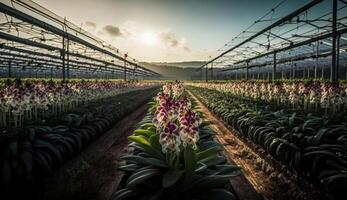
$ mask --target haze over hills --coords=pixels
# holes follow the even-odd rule
[[[190,80],[194,74],[199,73],[195,70],[201,66],[202,66],[204,62],[202,61],[191,61],[187,62],[164,62],[144,63],[146,62],[141,63],[141,65],[158,73],[162,74],[164,78],[173,80],[177,79],[178,80]]]
[[[169,66],[185,68],[197,68],[201,66],[206,62],[204,61],[186,61],[184,62],[151,62],[151,64],[153,64],[161,66]]]

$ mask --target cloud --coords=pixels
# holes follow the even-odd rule
[[[159,37],[163,43],[170,47],[175,48],[182,48],[187,51],[190,51],[190,48],[185,45],[186,41],[186,39],[184,38],[180,38],[175,35],[172,31],[173,30],[168,29],[163,31],[162,30],[159,34]]]
[[[91,28],[96,29],[96,23],[95,23],[91,21],[86,21],[85,24],[86,26]]]
[[[107,25],[103,27],[100,32],[101,34],[105,33],[109,35],[110,36],[114,37],[118,37],[123,36],[123,35],[119,27],[111,25]]]
[[[97,24],[95,22],[89,21],[87,21],[83,24],[85,29],[86,30],[90,32],[95,32],[96,28],[97,28]]]

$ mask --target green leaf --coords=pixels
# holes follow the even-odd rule
[[[148,165],[148,164],[145,158],[141,156],[135,155],[125,155],[127,156],[122,156],[121,159],[125,160],[129,163],[131,163],[139,165]]]
[[[141,125],[141,128],[145,129],[152,128],[156,128],[154,124],[152,123],[145,123]]]
[[[162,184],[164,188],[167,188],[173,185],[182,177],[183,173],[184,172],[176,169],[171,169],[169,170],[163,175]]]
[[[239,174],[239,173],[241,169],[241,167],[232,165],[228,165],[228,164],[226,165],[217,165],[216,168],[218,172],[217,174],[220,175],[235,175]]]
[[[198,190],[207,190],[211,189],[224,187],[229,181],[230,177],[232,177],[232,175],[211,175],[207,176],[203,176],[199,179],[198,180],[193,182],[191,187]]]
[[[208,166],[206,167],[209,167],[225,163],[226,161],[225,157],[223,156],[211,156],[213,157],[209,157],[201,160],[199,161],[203,163],[206,165]]]
[[[143,148],[147,153],[157,157],[161,157],[163,156],[152,147],[150,142],[147,140],[149,139],[147,139],[142,136],[129,136],[128,138],[129,140],[134,142]]]
[[[197,164],[196,155],[194,150],[191,145],[188,145],[184,150],[184,155],[185,169],[186,183],[191,181],[191,179],[194,174]]]
[[[156,133],[149,130],[143,129],[138,129],[134,131],[134,135],[139,136],[143,136],[147,138],[147,139],[151,137],[151,136],[155,134]]]
[[[203,151],[198,153],[197,155],[197,159],[199,160],[207,158],[211,156],[219,155],[217,154],[222,151],[222,149],[220,145],[216,145],[214,146],[213,146]]]
[[[162,160],[160,160],[156,158],[146,158],[145,161],[149,164],[153,166],[158,167],[166,168],[169,166]]]
[[[154,134],[156,135],[152,135],[149,140],[152,147],[153,148],[157,151],[160,152],[162,152],[162,147],[159,141],[159,136],[160,138],[159,134]]]
[[[139,165],[135,164],[127,164],[129,165],[124,165],[117,168],[124,171],[132,172],[138,169],[139,167]]]
[[[152,177],[156,175],[160,175],[161,173],[162,172],[158,169],[148,168],[150,169],[147,168],[143,169],[138,169],[140,170],[135,172],[128,178],[126,187],[134,187]]]
[[[137,194],[137,192],[133,190],[126,188],[124,189],[123,189],[116,191],[117,192],[113,194],[110,199],[113,200],[122,200],[135,195]]]

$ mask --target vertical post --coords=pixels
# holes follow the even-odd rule
[[[341,35],[338,35],[337,38],[336,47],[337,45],[336,49],[337,53],[336,54],[336,79],[338,82],[339,78],[339,71],[340,67],[339,69],[340,59],[340,39]]]
[[[126,53],[124,56],[124,75],[123,79],[124,77],[124,81],[127,81],[127,75],[126,72],[127,74],[126,69],[126,60],[128,55]]]
[[[70,68],[69,63],[70,65],[69,60],[69,38],[67,38],[67,42],[66,47],[67,51],[66,49],[66,65],[67,63],[66,68],[66,76],[68,80],[70,77]]]
[[[304,66],[303,69],[303,78],[305,78],[306,74],[306,66]]]
[[[257,74],[257,78],[259,81],[260,77],[260,67],[258,67]]]
[[[65,76],[65,36],[63,36],[62,41],[62,47],[63,47],[61,51],[62,63],[62,78],[64,81],[66,77]]]
[[[201,82],[203,79],[203,67],[200,68],[201,76]]]
[[[336,57],[337,59],[336,52],[337,32],[336,26],[337,16],[337,0],[333,0],[333,4],[332,21],[332,53],[331,51],[332,57],[331,67],[330,74],[330,81],[332,82],[336,82],[337,80],[337,68]]]
[[[310,66],[305,67],[307,68],[307,78],[310,78]]]
[[[11,78],[12,76],[12,64],[10,60],[8,63],[8,78]]]
[[[50,79],[53,79],[53,67],[51,67],[50,70]]]
[[[214,80],[213,69],[213,61],[211,64],[211,80]]]
[[[205,72],[206,76],[206,80],[204,81],[208,82],[208,65],[206,65]]]
[[[248,80],[249,78],[249,61],[247,61],[246,64],[246,78],[244,79]]]
[[[272,76],[272,80],[273,82],[276,78],[277,62],[276,55],[276,51],[273,56],[273,69]]]
[[[317,41],[316,48],[316,60],[314,72],[314,77],[315,81],[317,79],[318,71],[319,57],[319,47],[320,43],[321,42]]]

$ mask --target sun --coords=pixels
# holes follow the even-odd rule
[[[150,46],[154,45],[158,42],[158,38],[156,34],[151,31],[146,31],[148,32],[145,32],[142,34],[140,39],[143,44],[150,45]]]

